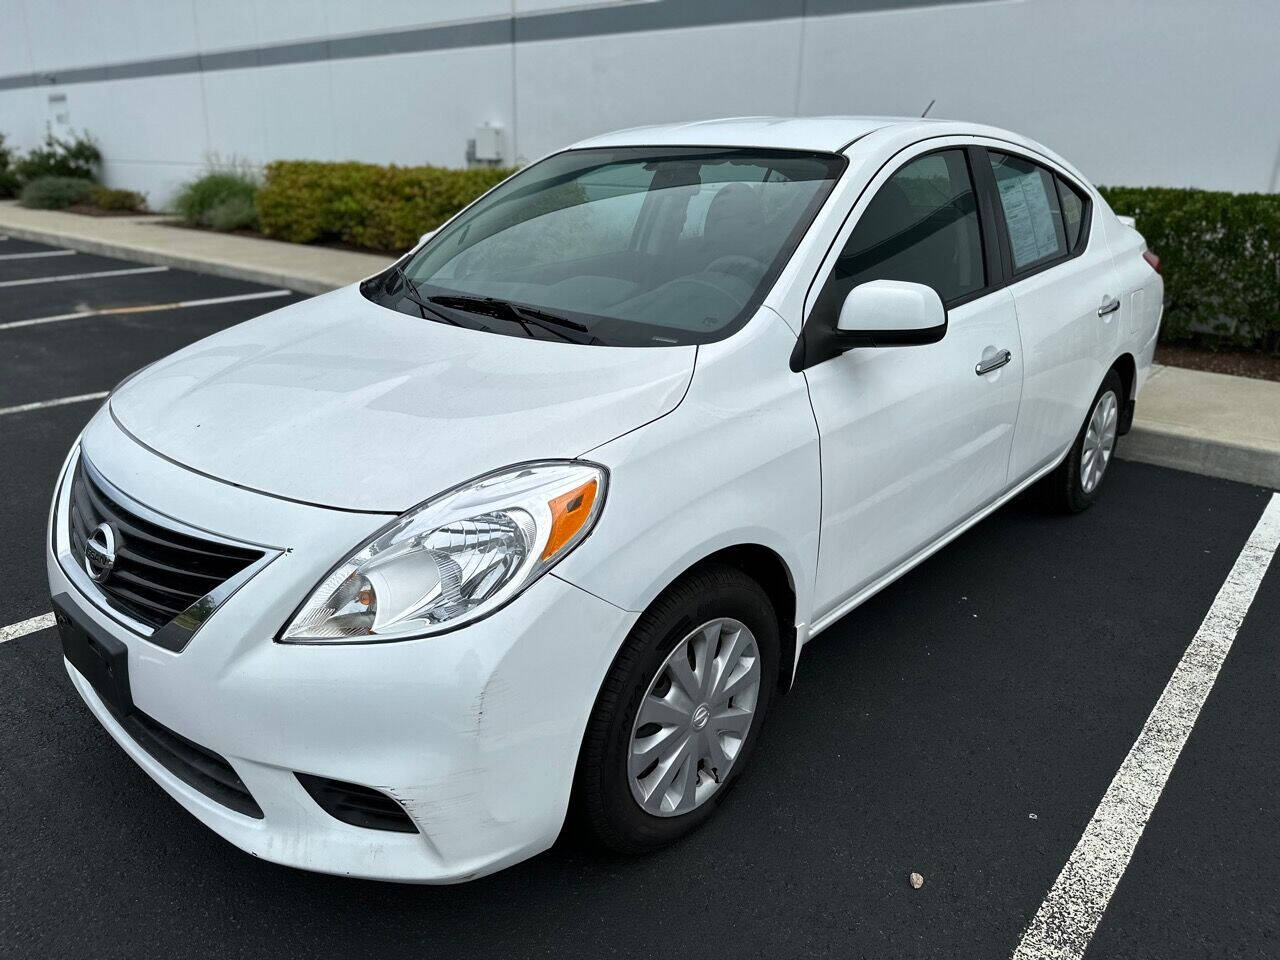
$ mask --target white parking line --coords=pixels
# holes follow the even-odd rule
[[[52,251],[43,251],[0,255],[0,261],[41,258],[48,257],[74,255],[78,251],[70,250],[54,250]]]
[[[4,627],[0,627],[0,643],[5,642],[32,633],[52,627],[55,623],[54,614],[50,612]]]
[[[167,271],[169,268],[165,266],[151,266],[126,269],[90,272],[77,274],[48,277],[39,277],[16,280],[0,281],[0,288],[43,283],[48,283],[116,276],[151,273]]]
[[[0,330],[4,330],[83,318],[163,311],[285,296],[290,295],[294,292],[286,288],[245,294],[167,303],[85,310],[57,315],[0,323]]]
[[[94,393],[79,395],[0,408],[0,416],[21,413],[41,409],[85,402],[103,399],[108,396],[108,390]]]
[[[1104,796],[1086,830],[1014,952],[1014,960],[1081,960],[1197,719],[1280,542],[1280,494],[1273,495],[1206,616]]]

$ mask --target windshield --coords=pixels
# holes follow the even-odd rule
[[[501,185],[449,225],[416,254],[365,285],[365,295],[385,305],[426,319],[507,334],[607,345],[654,346],[710,342],[726,336],[747,320],[765,295],[844,168],[843,156],[753,149],[649,147],[566,151],[541,161]]]

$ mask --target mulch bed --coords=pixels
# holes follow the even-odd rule
[[[150,212],[144,211],[106,210],[86,204],[76,204],[65,208],[63,212],[67,212],[94,217],[129,217],[148,216]]]
[[[1224,350],[1210,350],[1192,346],[1176,344],[1158,344],[1154,359],[1156,363],[1205,371],[1280,382],[1280,356],[1252,351]]]

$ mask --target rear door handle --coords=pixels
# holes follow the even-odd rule
[[[990,373],[1002,367],[1010,362],[1012,358],[1011,353],[1008,349],[1003,349],[991,357],[982,360],[975,365],[975,373],[980,376]]]
[[[1103,317],[1120,309],[1121,303],[1119,299],[1114,299],[1104,300],[1103,304],[1098,308],[1097,315]]]

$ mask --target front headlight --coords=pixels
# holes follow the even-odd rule
[[[607,476],[602,466],[578,461],[546,461],[508,468],[468,482],[427,501],[392,522],[355,550],[321,582],[282,633],[281,641],[294,643],[369,642],[419,637],[459,627],[496,611],[531,584],[588,535],[603,505]]]

